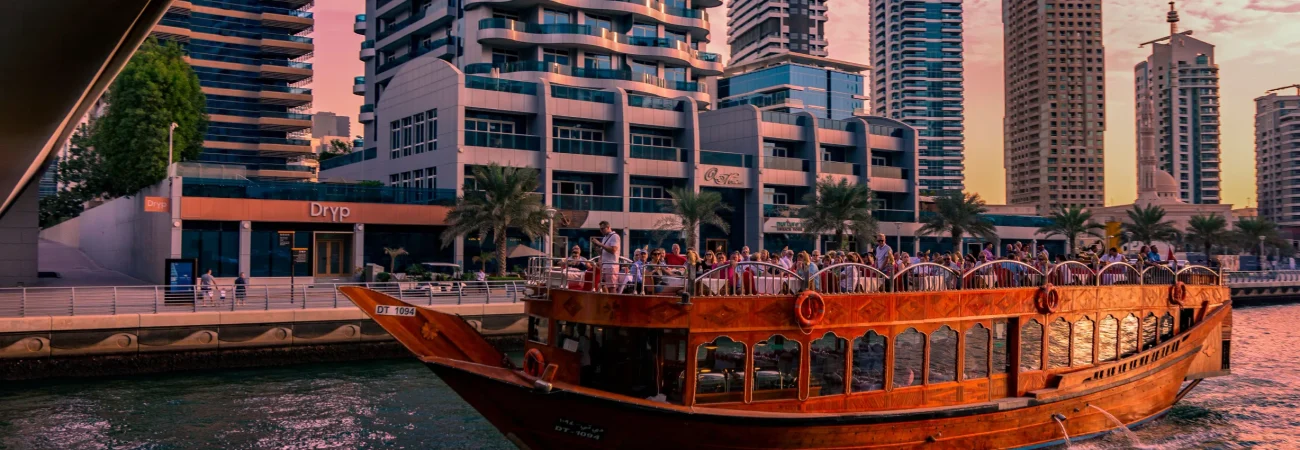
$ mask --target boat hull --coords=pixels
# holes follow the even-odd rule
[[[1166,359],[1147,376],[1068,399],[1042,404],[1023,398],[957,408],[938,408],[875,413],[826,415],[758,414],[741,411],[697,407],[692,410],[666,409],[573,391],[546,392],[437,362],[426,363],[435,373],[519,447],[533,450],[588,448],[655,449],[690,448],[694,449],[849,448],[1027,448],[1064,440],[1061,426],[1053,417],[1056,413],[1065,417],[1064,426],[1070,436],[1097,436],[1118,426],[1100,410],[1107,411],[1126,424],[1135,424],[1157,416],[1174,404],[1195,350],[1191,348],[1179,357]]]

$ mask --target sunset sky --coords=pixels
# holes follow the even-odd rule
[[[1254,99],[1272,88],[1300,83],[1300,0],[1192,0],[1179,3],[1182,30],[1195,30],[1194,37],[1216,45],[1216,60],[1220,67],[1220,81],[1223,202],[1241,206],[1254,203]],[[966,191],[978,193],[991,203],[1004,203],[1005,195],[1002,142],[1003,83],[1001,0],[966,0],[965,5],[965,69]],[[1129,204],[1135,196],[1135,139],[1133,103],[1133,67],[1150,53],[1136,45],[1169,34],[1164,18],[1168,7],[1166,0],[1106,1],[1103,8],[1107,71],[1106,204]],[[321,0],[314,9],[316,19],[313,93],[315,111],[331,111],[355,119],[363,99],[351,93],[352,79],[365,71],[357,56],[362,37],[353,33],[354,15],[365,12],[362,0]],[[831,0],[828,28],[831,58],[869,63],[868,2],[864,0]],[[711,50],[726,55],[724,8],[714,8]],[[353,122],[353,135],[361,134],[360,124]]]

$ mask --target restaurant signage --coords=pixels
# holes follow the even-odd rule
[[[719,168],[715,167],[706,170],[703,175],[703,181],[717,186],[739,187],[743,187],[746,183],[743,176],[740,172],[722,172]]]
[[[766,218],[764,225],[764,233],[804,233],[804,226],[801,219],[783,218]]]
[[[145,196],[144,199],[144,212],[157,212],[166,213],[170,212],[170,199],[166,197]]]
[[[316,202],[311,202],[309,206],[309,213],[310,217],[326,217],[332,222],[340,222],[349,217],[351,213],[350,208],[343,206],[326,206]]]

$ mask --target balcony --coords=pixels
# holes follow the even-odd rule
[[[358,121],[362,123],[369,123],[375,121],[374,108],[374,104],[363,104],[358,117]]]
[[[539,151],[542,147],[540,137],[529,135],[500,133],[466,130],[464,134],[464,146],[470,146],[535,151]]]
[[[409,52],[405,54],[389,58],[376,68],[376,73],[381,73],[397,67],[410,60],[416,58],[443,48],[447,48],[447,51],[454,52],[456,42],[455,37],[444,37],[415,47]],[[439,57],[449,54],[445,52]]]
[[[575,154],[597,156],[614,157],[618,156],[618,151],[619,145],[613,142],[595,141],[561,138],[552,138],[553,151],[557,153]]]
[[[364,186],[354,184],[259,181],[186,177],[182,184],[182,196],[197,197],[334,202],[433,205],[451,205],[455,203],[456,193],[454,189],[430,189]]]
[[[366,14],[359,14],[355,16],[354,29],[354,33],[364,36],[366,32],[367,28]]]
[[[861,175],[860,166],[852,163],[832,161],[821,161],[821,172],[835,174],[857,176]]]
[[[672,209],[672,199],[662,198],[629,198],[629,212],[652,213],[669,213]]]
[[[784,218],[794,218],[799,217],[800,210],[806,205],[774,204],[763,204],[763,217]]]
[[[360,57],[360,61],[368,61],[374,58],[376,54],[376,50],[374,48],[374,40],[366,40],[361,44]]]
[[[688,150],[684,148],[663,147],[644,145],[630,145],[630,158],[665,161],[682,162],[686,162]]]
[[[581,101],[609,104],[613,104],[615,99],[615,93],[611,91],[605,91],[557,85],[551,86],[551,95],[556,98],[560,98]]]
[[[633,81],[673,90],[704,93],[708,91],[705,83],[672,80],[621,70],[572,67],[541,61],[522,61],[518,62],[494,65],[490,63],[479,63],[467,65],[463,71],[467,74],[489,74],[495,71],[500,74],[520,72],[545,72],[581,78]]]
[[[898,179],[906,179],[906,172],[904,168],[878,165],[872,165],[870,176],[872,177]]]
[[[628,94],[628,105],[634,107],[654,109],[658,109],[668,111],[683,111],[684,107],[683,102],[679,100],[648,96]]]
[[[915,212],[907,210],[875,209],[872,210],[872,214],[878,221],[887,222],[915,222]]]
[[[354,78],[354,82],[353,89],[354,94],[359,95],[364,95],[366,90],[365,85],[365,76],[359,76]]]
[[[552,198],[553,207],[560,209],[576,210],[583,211],[612,211],[617,212],[622,211],[622,197],[611,196],[577,195],[567,194],[554,194]]]
[[[513,93],[529,95],[536,95],[537,91],[537,84],[528,82],[470,75],[465,75],[465,88],[491,91]]]
[[[748,155],[735,153],[705,150],[700,150],[699,164],[702,164],[746,168],[753,168],[753,155]]]
[[[487,18],[479,20],[479,42],[494,44],[529,43],[535,44],[540,42],[561,45],[595,46],[609,51],[632,54],[645,58],[656,59],[678,64],[687,64],[708,75],[722,74],[721,56],[715,53],[702,52],[692,48],[684,41],[672,38],[634,36],[591,25],[579,24],[543,24],[524,22],[501,18]],[[533,37],[519,36],[518,33],[538,35]],[[578,36],[596,38],[592,39],[565,36]],[[558,36],[553,39],[546,36]]]
[[[770,156],[764,157],[764,168],[771,169],[795,171],[809,172],[809,161],[805,159]]]
[[[377,148],[369,148],[362,151],[355,151],[341,156],[337,156],[329,159],[321,160],[319,166],[320,170],[326,170],[356,163],[366,160],[376,159],[377,155]]]

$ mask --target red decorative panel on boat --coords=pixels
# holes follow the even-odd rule
[[[672,301],[661,301],[650,304],[642,305],[642,308],[637,311],[638,315],[644,316],[649,324],[660,325],[673,328],[686,326],[687,308]]]
[[[962,311],[962,316],[981,316],[989,314],[993,306],[995,299],[1001,295],[987,292],[978,292],[976,293],[965,294],[960,296],[963,302]]]
[[[965,403],[988,401],[990,393],[989,379],[980,379],[962,382],[961,401]]]
[[[770,328],[783,328],[797,323],[794,316],[795,310],[793,299],[780,298],[782,299],[764,299],[754,301],[754,318],[753,325],[764,326]]]
[[[945,383],[945,385],[936,387],[933,386],[928,388],[925,393],[925,406],[945,406],[955,404],[959,402],[959,386],[954,383]]]
[[[961,295],[941,294],[924,294],[926,305],[926,319],[942,319],[960,316]]]
[[[893,297],[879,296],[864,297],[859,297],[858,304],[853,317],[854,323],[875,323],[890,322],[891,318],[889,313],[891,309],[890,305],[893,301]]]
[[[743,322],[742,319],[748,316],[750,306],[754,302],[746,301],[731,301],[720,300],[716,301],[697,301],[696,311],[704,328],[713,329],[724,329],[733,327]]]
[[[1111,291],[1102,294],[1100,289],[1092,287],[1083,287],[1079,288],[1068,288],[1064,294],[1061,311],[1086,311],[1095,310],[1101,300],[1099,294],[1113,296],[1115,292]]]
[[[924,295],[910,294],[898,294],[894,300],[896,305],[895,310],[895,321],[917,321],[925,319],[925,303],[927,299]]]
[[[825,314],[822,326],[841,325],[852,323],[853,319],[852,308],[853,302],[849,296],[825,296]]]
[[[903,390],[897,390],[890,396],[889,403],[889,408],[909,408],[920,407],[925,404],[925,392],[924,388],[918,388],[914,387]]]

